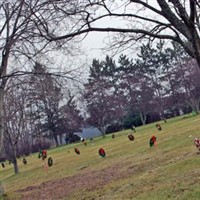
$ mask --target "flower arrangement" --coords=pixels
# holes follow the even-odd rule
[[[162,128],[160,124],[156,124],[156,128],[160,131],[162,130]]]
[[[98,152],[101,157],[105,157],[106,155],[105,150],[102,148],[100,148]]]
[[[196,138],[195,138],[194,142],[198,150],[200,151],[200,140]]]
[[[53,161],[52,157],[49,157],[48,160],[48,165],[49,167],[53,166]]]
[[[26,158],[23,158],[22,161],[25,166],[27,163],[27,162]]]
[[[40,150],[38,155],[38,159],[40,159],[42,155],[42,151]]]
[[[38,156],[39,159],[42,158],[42,160],[46,160],[44,159],[47,158],[47,151],[45,150],[40,150]]]
[[[47,157],[47,152],[48,151],[44,150],[42,152],[42,160],[45,160]]]
[[[74,149],[75,153],[79,155],[80,153],[79,149],[77,148]]]
[[[135,138],[134,137],[132,134],[129,134],[128,137],[130,141],[134,141]]]
[[[153,135],[150,139],[150,143],[149,141],[150,147],[157,145],[156,144],[156,140],[157,138]]]

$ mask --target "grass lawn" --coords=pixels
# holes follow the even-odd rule
[[[48,155],[52,157],[54,161],[54,165],[48,168],[46,173],[42,166],[42,161],[38,158],[38,154],[34,154],[26,159],[29,164],[25,165],[18,159],[20,174],[14,175],[13,165],[7,165],[3,169],[0,165],[1,174],[0,178],[7,195],[1,199],[10,200],[60,199],[65,200],[130,200],[128,199],[139,200],[200,200],[200,189],[199,185],[200,179],[200,155],[194,144],[194,137],[200,138],[200,116],[187,115],[171,119],[169,119],[167,123],[159,122],[162,127],[161,131],[156,130],[154,123],[136,128],[135,141],[130,141],[127,136],[133,131],[127,130],[116,133],[113,140],[110,134],[103,138],[95,138],[93,143],[87,142],[87,147],[81,143],[67,145],[47,151]],[[157,146],[149,148],[149,140],[152,135],[157,136]],[[98,151],[102,146],[106,152],[106,157],[102,158],[98,155]],[[74,149],[76,147],[81,151],[80,155],[75,154]]]

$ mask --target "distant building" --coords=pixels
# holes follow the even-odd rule
[[[85,138],[87,139],[101,136],[102,134],[100,130],[98,128],[94,127],[87,127],[89,128],[84,128],[80,129],[83,130],[79,132],[75,132],[74,134],[79,136],[81,138]]]

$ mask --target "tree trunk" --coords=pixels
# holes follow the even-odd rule
[[[18,164],[17,161],[16,156],[13,160],[14,170],[15,174],[18,174],[19,172]]]
[[[53,131],[53,137],[56,144],[56,147],[60,146],[59,145],[57,134],[56,135]]]
[[[100,128],[102,137],[105,137],[107,128],[106,126],[101,126]]]
[[[60,133],[59,138],[60,145],[63,145],[63,135],[61,134]]]
[[[1,152],[3,147],[4,131],[4,127],[3,118],[4,114],[3,107],[4,91],[4,87],[0,86],[0,152]],[[5,193],[3,186],[0,180],[0,197],[4,195]]]
[[[197,115],[198,114],[200,113],[200,109],[199,104],[200,104],[200,100],[190,99],[191,100],[187,101],[187,103]]]
[[[13,148],[13,160],[12,160],[14,167],[14,171],[16,175],[17,173],[18,175],[19,171],[16,155],[16,145],[14,145]]]
[[[141,112],[140,113],[140,118],[142,122],[143,125],[147,124],[146,123],[147,116],[145,115]]]
[[[4,130],[3,123],[3,104],[4,92],[4,88],[0,87],[0,153],[2,151],[3,145]]]

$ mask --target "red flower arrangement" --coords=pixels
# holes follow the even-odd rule
[[[47,158],[47,151],[45,150],[40,150],[38,157],[38,158],[42,158],[42,160],[46,160],[44,159]]]
[[[79,155],[80,153],[79,149],[77,148],[74,149],[75,153]]]
[[[128,137],[130,141],[134,141],[135,138],[134,137],[132,134],[129,134]]]
[[[98,154],[102,157],[105,157],[106,155],[105,150],[102,148],[100,148],[98,153],[100,153]]]
[[[195,138],[194,142],[198,150],[200,151],[200,140],[196,138]]]
[[[47,159],[47,152],[48,151],[44,150],[42,152],[42,158],[44,161],[46,157]]]
[[[150,140],[149,145],[150,143],[150,147],[157,145],[156,144],[156,140],[157,138],[153,135]]]

